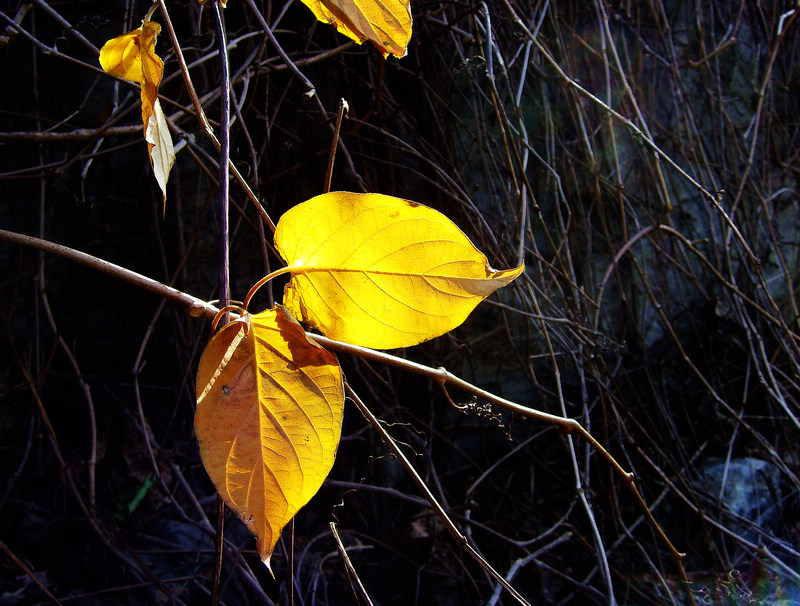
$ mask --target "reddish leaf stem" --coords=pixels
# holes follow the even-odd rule
[[[292,268],[284,267],[270,273],[256,282],[251,288],[243,301],[242,308],[246,311],[252,298],[259,289],[265,284],[274,278],[285,273],[290,273]]]

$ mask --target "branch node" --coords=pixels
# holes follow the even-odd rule
[[[190,316],[197,318],[205,316],[208,308],[207,303],[197,300],[191,303],[188,311]]]

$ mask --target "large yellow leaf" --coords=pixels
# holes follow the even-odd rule
[[[319,20],[335,26],[339,32],[349,37],[360,44],[369,39],[382,53],[386,58],[390,53],[399,58],[405,56],[412,31],[412,18],[410,10],[410,0],[303,0]]]
[[[257,537],[257,551],[267,565],[282,528],[319,489],[332,466],[340,436],[344,402],[341,372],[335,356],[307,339],[301,327],[286,317],[281,307],[229,323],[215,335],[204,350],[198,371],[195,429],[204,466],[221,497]]]
[[[411,346],[445,333],[462,323],[477,304],[497,289],[509,283],[523,271],[523,267],[502,271],[491,269],[486,258],[450,220],[439,212],[416,203],[378,194],[331,192],[311,199],[292,208],[280,218],[274,237],[276,246],[293,274],[284,294],[284,303],[297,318],[317,328],[330,338],[379,349]]]
[[[161,29],[158,23],[151,21],[144,21],[141,27],[106,42],[100,52],[100,63],[105,71],[116,76],[141,83],[141,110],[145,136],[152,166],[166,203],[166,185],[170,170],[175,161],[174,148],[166,120],[158,100],[158,87],[163,76],[163,62],[155,53],[156,39]]]

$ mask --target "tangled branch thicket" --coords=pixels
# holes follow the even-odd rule
[[[792,2],[414,2],[414,32],[407,58],[384,61],[375,49],[349,43],[297,2],[231,0],[225,12],[233,85],[232,161],[272,217],[321,192],[339,99],[348,100],[332,189],[376,191],[421,202],[448,214],[499,267],[528,266],[524,275],[452,333],[403,354],[433,367],[441,366],[509,400],[579,421],[632,473],[652,514],[684,557],[690,588],[619,477],[587,444],[451,392],[455,410],[436,383],[393,367],[342,356],[344,370],[475,548],[533,603],[686,603],[691,593],[698,603],[796,603],[800,598],[800,440],[798,302],[800,211],[798,207],[798,25]],[[2,331],[0,387],[2,602],[199,604],[211,590],[214,493],[199,460],[192,430],[194,370],[208,325],[142,291],[36,251],[0,245]],[[160,94],[179,148],[164,212],[142,139],[138,90],[99,71],[96,49],[106,40],[136,27],[151,5],[145,1],[63,3],[19,0],[1,10],[0,228],[59,242],[132,269],[204,299],[215,297],[218,267],[214,209],[218,153],[199,128],[167,35],[156,46],[166,65]],[[347,604],[353,572],[374,604],[511,603],[452,539],[367,423],[350,407],[333,473],[273,556],[274,580],[267,575],[241,525],[228,523],[222,602],[286,604],[292,577],[295,604]],[[202,6],[185,0],[165,3],[205,111],[216,128],[220,85],[213,24]],[[231,250],[234,299],[277,265],[268,228],[234,182]],[[250,309],[269,307],[280,295],[265,288]],[[339,537],[353,567],[346,573],[336,547]]]

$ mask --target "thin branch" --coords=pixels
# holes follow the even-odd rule
[[[213,319],[218,311],[217,307],[199,298],[185,293],[139,273],[83,252],[45,240],[5,230],[0,229],[0,239],[13,243],[33,248],[65,258],[92,268],[154,293],[161,297],[172,301],[188,309],[191,316]]]
[[[221,101],[219,182],[218,230],[219,261],[219,298],[221,310],[227,308],[230,303],[230,280],[229,276],[230,260],[229,235],[230,135],[230,70],[226,40],[226,34],[220,2],[213,0],[210,4],[217,35],[220,59],[220,81]],[[211,606],[218,605],[223,554],[224,534],[224,515],[225,505],[219,493],[217,499],[217,510],[214,571],[211,599]],[[222,318],[222,325],[228,322],[227,312]]]
[[[25,574],[47,597],[51,601],[56,604],[62,604],[49,590],[32,570],[14,553],[8,547],[4,542],[0,541],[0,550],[15,564],[22,570]]]
[[[191,99],[195,114],[207,139],[211,141],[217,151],[221,151],[221,142],[216,137],[203,109],[202,104],[197,94],[191,78],[190,73],[165,4],[162,0],[157,0],[176,56],[178,60],[180,72],[183,78],[188,93]],[[229,170],[239,185],[254,205],[259,214],[273,233],[275,230],[275,224],[269,216],[258,198],[234,164],[228,160]],[[223,47],[227,52],[227,44]],[[230,78],[228,80],[230,86]]]
[[[349,105],[343,97],[339,102],[338,114],[332,139],[325,179],[323,189],[323,193],[330,192],[335,156],[339,141],[340,132],[342,121],[349,111]]]
[[[351,397],[361,413],[379,434],[384,442],[403,465],[406,471],[435,511],[457,543],[507,591],[522,605],[531,606],[526,599],[514,588],[471,546],[468,540],[459,530],[428,487],[426,483],[419,475],[398,445],[380,422],[352,389],[346,381],[345,386],[347,394]]]
[[[330,529],[336,543],[338,552],[341,560],[355,601],[359,606],[363,603],[367,606],[374,606],[348,555],[340,536],[338,532],[337,524],[334,522],[330,522]]]

